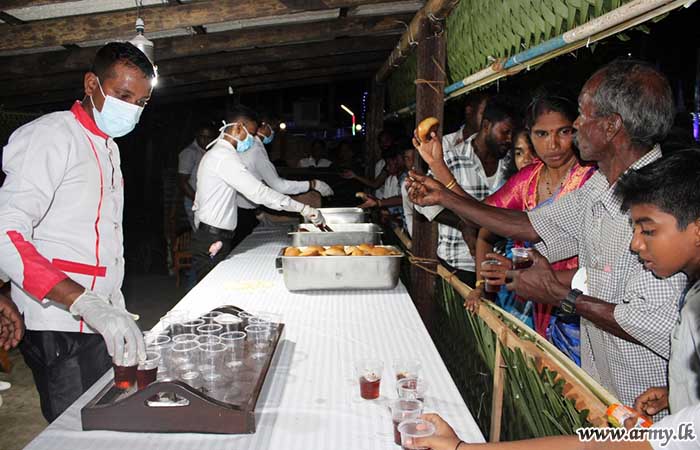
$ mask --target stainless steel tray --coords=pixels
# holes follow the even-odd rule
[[[276,260],[277,268],[282,269],[284,281],[288,290],[293,291],[308,290],[393,289],[398,283],[401,258],[404,254],[385,256],[330,256],[298,257],[283,256],[284,249],[282,249],[279,256]],[[399,251],[395,246],[381,246]]]
[[[365,212],[362,208],[350,207],[341,207],[337,208],[319,208],[327,224],[346,223],[365,223]]]
[[[371,223],[336,223],[332,225],[332,232],[324,232],[320,230],[315,226],[311,224],[300,224],[297,231],[288,233],[292,238],[292,246],[299,247],[314,245],[322,245],[326,246],[337,245],[357,245],[362,243],[381,244],[382,229],[379,225]]]

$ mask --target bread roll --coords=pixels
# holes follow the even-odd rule
[[[304,257],[309,256],[320,256],[320,253],[317,249],[309,250],[308,249],[303,252],[302,252],[298,255]]]
[[[335,247],[330,247],[320,254],[324,256],[346,256],[344,249],[339,249]]]
[[[437,133],[440,123],[438,119],[434,117],[427,117],[419,123],[416,133],[418,139],[421,143],[429,141],[431,138],[431,132],[436,132]]]
[[[356,192],[355,195],[356,197],[362,199],[360,200],[366,201],[368,197],[366,193],[364,192]]]
[[[298,248],[294,247],[287,247],[284,252],[284,256],[299,256],[301,252],[300,251]]]
[[[367,256],[367,254],[358,248],[354,248],[350,254],[350,256]]]
[[[324,251],[325,249],[325,247],[318,245],[310,245],[312,246],[308,246],[301,252],[306,252],[315,251],[319,253]]]
[[[362,243],[357,246],[358,249],[364,252],[369,252],[374,246],[373,244],[367,243]]]
[[[373,256],[386,256],[391,254],[391,250],[387,248],[381,247],[374,247],[368,251],[369,254]]]

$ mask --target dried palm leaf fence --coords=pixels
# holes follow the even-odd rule
[[[435,295],[439,310],[432,331],[434,340],[462,395],[485,436],[492,442],[556,435],[573,434],[576,428],[587,426],[608,427],[605,412],[608,405],[620,402],[553,345],[512,315],[487,300],[482,302],[477,314],[468,313],[462,305],[471,289],[456,278],[447,269],[433,261],[410,258],[413,263],[440,276]],[[410,251],[411,241],[402,231],[395,230],[405,249]]]

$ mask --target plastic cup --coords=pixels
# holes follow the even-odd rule
[[[200,360],[198,369],[202,376],[204,386],[217,384],[224,380],[224,359],[227,349],[226,345],[220,343],[204,344],[199,344]]]
[[[398,359],[393,361],[393,366],[395,378],[398,381],[405,378],[417,378],[420,374],[421,365],[420,361],[411,359]]]
[[[415,399],[425,402],[425,394],[428,389],[428,383],[423,378],[417,377],[419,378],[406,378],[397,382],[397,389],[398,397],[402,399]]]
[[[146,351],[146,359],[138,364],[136,374],[138,390],[142,390],[143,389],[156,380],[159,366],[161,359],[161,354],[155,351]]]
[[[168,370],[177,376],[182,372],[185,372],[195,370],[199,362],[199,353],[198,351],[199,345],[195,340],[178,342],[171,347],[170,356],[168,362]]]
[[[223,326],[218,324],[205,324],[197,327],[197,334],[202,335],[217,335],[222,334]]]
[[[512,258],[514,270],[519,270],[526,269],[532,266],[533,262],[532,255],[532,249],[528,248],[512,248]]]
[[[422,419],[408,419],[398,424],[398,430],[401,436],[401,445],[404,450],[427,450],[429,447],[419,446],[413,443],[414,438],[423,438],[431,436],[435,434],[436,428],[432,423]]]
[[[191,341],[195,341],[197,337],[197,335],[193,333],[185,333],[174,336],[172,339],[173,344],[182,342]]]
[[[170,311],[161,319],[164,323],[164,332],[173,337],[184,332],[184,331],[181,325],[187,321],[187,313],[184,311]]]
[[[364,399],[372,400],[373,399],[377,399],[380,395],[380,385],[383,369],[383,363],[381,360],[373,359],[363,359],[355,362],[355,373],[360,385],[360,396]]]
[[[247,339],[250,349],[250,355],[252,359],[260,359],[264,357],[268,351],[269,343],[271,335],[271,328],[266,325],[249,325],[245,327]]]
[[[501,287],[500,285],[493,285],[488,282],[488,279],[486,279],[486,283],[484,285],[484,292],[494,293],[499,292]],[[495,259],[489,259],[482,262],[481,265],[482,269],[488,270],[492,268],[488,266],[496,266],[500,265],[500,261]]]
[[[402,422],[408,419],[415,419],[419,418],[423,410],[423,403],[418,400],[399,399],[392,402],[390,406],[391,410],[395,445],[401,445],[401,435],[398,429],[398,425]]]
[[[201,319],[205,321],[205,323],[210,324],[215,323],[216,318],[221,315],[224,314],[220,311],[209,311],[211,312],[205,314],[201,316]]]
[[[195,389],[202,389],[202,375],[195,369],[184,371],[179,374],[177,378],[190,386]]]
[[[242,327],[243,320],[237,316],[233,314],[227,313],[223,313],[214,318],[214,323],[221,325],[223,328],[223,332],[241,331]]]
[[[238,317],[242,320],[242,322],[241,326],[244,328],[249,325],[249,319],[257,316],[255,316],[255,315],[246,311],[242,311],[238,313]]]
[[[203,325],[205,325],[205,321],[201,319],[195,319],[182,323],[181,325],[184,333],[191,334],[197,334],[197,328]]]
[[[195,342],[196,342],[201,345],[207,344],[211,344],[220,343],[221,341],[220,337],[215,335],[212,335],[206,334],[204,335],[200,335],[195,338]]]
[[[114,376],[114,383],[116,388],[120,390],[127,390],[131,388],[135,385],[136,381],[136,375],[137,365],[129,366],[122,366],[113,364]]]
[[[245,332],[237,331],[223,333],[220,337],[222,343],[227,346],[228,350],[225,357],[225,365],[229,368],[235,370],[243,364],[245,344],[246,334]]]

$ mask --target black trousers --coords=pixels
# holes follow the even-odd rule
[[[457,269],[450,265],[444,260],[440,258],[437,259],[451,272],[454,272],[458,279],[473,289],[475,287],[476,279],[476,273],[474,272]]]
[[[103,337],[98,334],[86,334],[74,332],[48,331],[26,330],[20,349],[26,363],[31,370],[39,394],[42,413],[48,422],[52,422],[72,404],[108,370],[112,367],[112,360],[108,354]]]
[[[237,212],[237,225],[235,231],[235,235],[232,241],[232,248],[236,248],[244,238],[251,234],[255,227],[260,223],[256,217],[256,209],[247,209],[238,207]]]
[[[206,231],[200,226],[193,234],[191,242],[192,262],[192,268],[196,275],[198,282],[202,280],[215,266],[226,258],[232,249],[232,245],[233,231],[230,236],[216,235]],[[209,254],[209,249],[211,245],[217,241],[221,241],[223,245],[217,254],[212,258]]]

